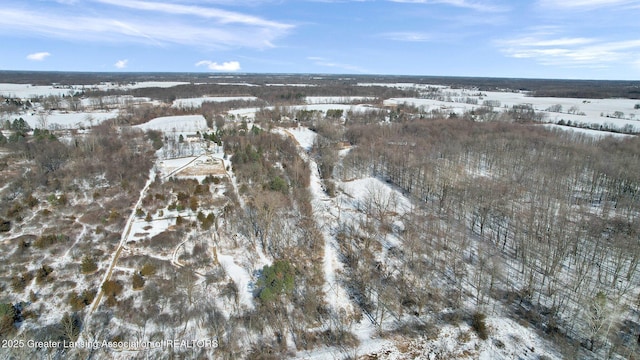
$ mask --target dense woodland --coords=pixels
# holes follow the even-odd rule
[[[588,137],[555,133],[525,124],[497,123],[476,123],[463,120],[431,119],[389,126],[352,126],[344,134],[359,146],[349,154],[334,174],[345,179],[368,174],[381,177],[401,188],[420,204],[413,218],[407,219],[405,233],[410,259],[422,250],[435,253],[424,265],[425,258],[414,259],[428,272],[419,278],[429,278],[428,273],[435,270],[457,285],[460,292],[470,291],[481,309],[489,297],[504,304],[513,312],[548,334],[566,341],[581,343],[592,351],[609,338],[616,346],[634,346],[636,326],[628,321],[637,311],[636,295],[640,246],[638,242],[640,230],[637,220],[640,165],[640,143],[636,137],[624,141],[609,139],[597,142]],[[405,266],[419,266],[410,261]]]

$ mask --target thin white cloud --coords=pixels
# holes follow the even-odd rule
[[[127,67],[128,63],[128,59],[124,59],[122,60],[118,60],[114,65],[115,67],[119,69],[123,69]]]
[[[189,15],[199,17],[215,19],[224,24],[237,23],[246,25],[255,26],[278,29],[291,29],[292,25],[267,20],[257,17],[240,13],[227,11],[215,8],[167,3],[129,0],[94,0],[96,1],[105,4],[132,9],[146,11],[161,12],[173,15]]]
[[[619,7],[625,5],[640,5],[640,0],[539,0],[539,5],[552,8],[579,9],[587,10],[599,8],[604,7]]]
[[[238,71],[242,68],[238,61],[234,61],[224,62],[221,64],[207,60],[202,60],[195,64],[196,67],[205,66],[209,69],[214,71],[233,72]]]
[[[397,41],[410,42],[425,42],[433,40],[433,36],[431,34],[419,32],[389,32],[381,34],[381,37],[385,38],[389,40]]]
[[[374,0],[307,0],[311,2],[330,3],[337,3],[356,2],[367,2],[376,1]]]
[[[51,55],[49,52],[39,52],[37,53],[33,53],[26,56],[28,57],[25,57],[29,60],[36,61],[42,61],[44,60]]]
[[[0,8],[0,30],[5,33],[28,34],[77,41],[108,42],[133,42],[161,46],[169,44],[176,44],[214,49],[236,47],[264,48],[273,47],[273,41],[287,33],[287,26],[281,25],[268,26],[269,22],[249,21],[242,22],[238,20],[234,22],[229,17],[220,23],[203,23],[192,18],[173,17],[169,20],[156,17],[135,17],[124,13],[119,17],[77,15],[65,13],[44,13],[35,11],[11,8]]]
[[[571,67],[598,68],[610,67],[616,64],[630,64],[640,57],[640,40],[614,40],[578,37],[559,37],[548,30],[537,32],[529,35],[496,41],[496,44],[506,56],[521,59],[532,59],[543,65]]]
[[[442,4],[451,6],[461,8],[469,9],[482,12],[503,12],[508,10],[506,7],[498,5],[488,1],[457,0],[390,0],[388,1],[399,3],[426,4]]]
[[[306,59],[313,61],[315,65],[324,67],[337,68],[349,71],[360,73],[367,73],[368,71],[358,66],[347,64],[334,62],[331,60],[321,57],[309,57]]]

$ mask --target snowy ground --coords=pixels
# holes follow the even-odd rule
[[[329,110],[342,110],[345,112],[351,111],[361,113],[370,111],[375,108],[373,108],[369,105],[352,105],[338,104],[325,103],[321,104],[299,105],[287,107],[292,110],[296,110],[319,111],[325,113]]]
[[[354,208],[360,207],[358,202],[362,202],[368,199],[375,201],[379,201],[388,200],[392,211],[400,215],[410,211],[412,207],[410,200],[403,196],[400,191],[389,186],[389,185],[377,178],[363,178],[345,182],[340,182],[340,188],[349,198],[353,199],[353,204]]]
[[[234,256],[218,254],[218,259],[228,276],[232,278],[239,290],[239,303],[250,309],[254,309],[253,295],[252,291],[253,287],[253,283],[251,275],[245,268],[240,266],[235,261]]]
[[[187,115],[183,116],[174,116],[155,118],[146,123],[135,126],[144,130],[155,130],[162,131],[168,134],[172,132],[185,133],[194,133],[198,131],[207,131],[206,119],[201,115]]]
[[[52,129],[68,129],[88,127],[98,124],[106,120],[116,118],[119,113],[119,109],[105,112],[104,111],[96,112],[71,112],[67,113],[55,111],[46,117],[47,128]],[[40,114],[30,113],[29,114],[17,115],[13,117],[21,117],[33,128],[41,128],[41,118]]]
[[[222,85],[241,86],[255,87],[259,87],[260,85],[253,84],[244,82],[232,83],[234,82],[218,82],[220,83],[216,83],[216,85]]]
[[[343,110],[345,113],[350,111],[362,113],[377,109],[369,105],[352,105],[328,103],[322,103],[319,104],[287,106],[283,108],[292,111],[299,111],[303,110],[310,111],[317,111],[325,113],[329,110]],[[240,120],[244,119],[250,121],[255,119],[256,112],[258,112],[261,108],[242,108],[242,109],[229,110],[228,114],[233,115],[236,119]],[[273,110],[273,107],[265,107],[264,110]]]
[[[149,98],[145,97],[136,97],[129,95],[120,95],[116,96],[105,96],[98,98],[95,97],[85,98],[81,100],[82,107],[91,107],[98,108],[101,106],[110,107],[108,108],[124,105],[138,104],[145,103],[151,103],[155,105],[161,104],[157,101],[154,101]]]
[[[237,120],[248,120],[250,121],[255,119],[256,112],[257,112],[261,109],[259,108],[256,107],[252,108],[244,108],[232,110],[228,112],[229,115],[233,115]],[[265,109],[272,109],[272,107],[269,107]]]
[[[310,84],[292,83],[288,84],[282,83],[268,83],[270,84],[265,84],[265,86],[272,86],[285,87],[283,86],[290,87],[315,87],[319,85],[314,84]]]
[[[422,107],[425,112],[437,110],[460,115],[466,112],[479,108],[486,102],[495,104],[494,110],[506,109],[518,105],[530,105],[535,111],[545,113],[545,121],[555,123],[562,120],[585,125],[600,124],[619,129],[629,126],[640,132],[640,110],[634,108],[639,100],[627,99],[589,99],[542,97],[530,97],[524,92],[480,92],[476,90],[452,89],[440,86],[441,94],[447,101],[417,98],[391,98],[384,101],[384,105],[393,105],[408,104],[418,107]],[[547,111],[553,107],[561,104],[561,112]],[[469,99],[475,100],[477,104],[465,103]],[[417,90],[425,87],[422,85],[416,86]],[[405,88],[411,88],[410,84],[406,84]]]
[[[92,85],[91,88],[95,88],[101,90],[118,90],[131,89],[150,88],[154,87],[161,88],[168,88],[181,85],[187,85],[191,83],[187,82],[182,82],[160,81],[143,81],[145,82],[123,83],[122,84],[116,83],[104,83],[97,85]]]
[[[75,85],[55,86],[53,85],[41,86],[25,84],[0,83],[0,95],[25,99],[36,97],[53,95],[56,96],[66,96],[72,93],[81,92],[88,89],[103,90],[120,90],[146,88],[156,87],[167,88],[191,83],[187,82],[163,82],[165,81],[155,82],[150,81],[148,82],[140,82],[127,84],[105,83],[94,85]]]
[[[207,97],[177,99],[173,102],[172,107],[177,108],[194,108],[201,107],[203,103],[210,102],[225,102],[238,100],[245,101],[254,101],[259,99],[253,96],[233,96],[229,97],[217,96],[205,96]]]
[[[36,86],[28,84],[22,84],[0,83],[0,95],[10,97],[15,97],[23,99],[28,99],[36,97],[53,95],[58,96],[68,95],[77,91],[82,91],[82,86],[59,87],[48,85],[50,86]]]
[[[313,146],[317,133],[316,133],[305,127],[299,127],[287,129],[287,132],[291,134],[295,138],[298,143],[304,150],[309,151]]]
[[[549,129],[554,130],[569,131],[578,134],[582,134],[594,137],[600,139],[608,136],[612,136],[618,138],[622,138],[636,136],[632,135],[617,133],[601,131],[588,129],[575,127],[552,124],[546,124],[542,125]]]
[[[366,352],[366,345],[357,352],[362,355],[367,354],[376,359],[401,360],[420,359],[474,359],[487,360],[534,359],[561,359],[560,355],[550,350],[550,345],[545,341],[541,339],[530,329],[524,327],[509,319],[496,317],[487,319],[487,325],[490,329],[490,337],[486,340],[481,340],[467,324],[453,325],[444,325],[435,330],[436,334],[428,337],[422,337],[412,340],[407,340],[400,337],[393,337],[373,351]],[[319,359],[322,357],[309,357],[304,358]]]
[[[305,100],[307,104],[337,104],[342,103],[363,102],[367,102],[375,100],[375,97],[355,96],[346,96],[342,97],[336,96],[308,96]]]
[[[386,87],[402,89],[425,89],[432,88],[445,89],[450,87],[443,85],[424,84],[408,83],[358,83],[357,86],[364,86],[362,87],[373,86]]]

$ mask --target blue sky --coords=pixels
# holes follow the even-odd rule
[[[3,36],[0,63],[1,70],[32,70],[77,71],[296,73],[372,74],[640,80],[640,0],[287,0],[3,0],[0,6],[0,30]]]

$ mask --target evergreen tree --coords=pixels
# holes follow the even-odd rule
[[[282,294],[286,295],[292,293],[294,286],[294,282],[295,270],[289,262],[285,260],[277,260],[270,266],[264,266],[263,269],[262,275],[258,282],[258,285],[261,289],[258,297],[265,303],[271,302],[277,299]]]
[[[97,265],[92,257],[88,255],[87,255],[83,257],[81,267],[81,271],[86,274],[91,273],[97,270]]]

